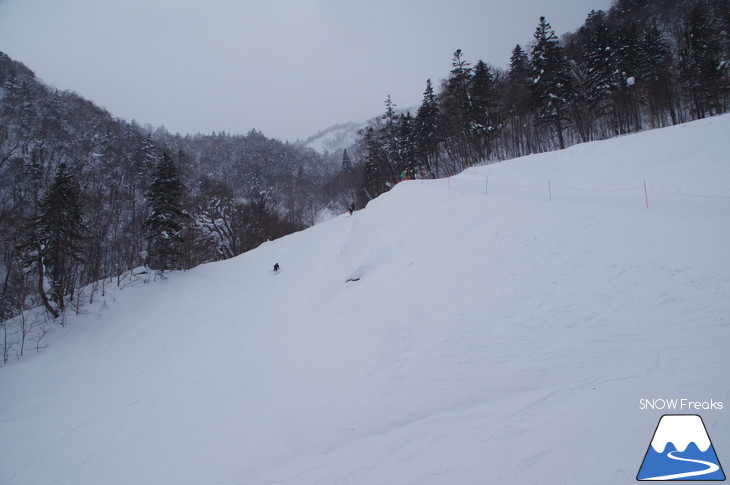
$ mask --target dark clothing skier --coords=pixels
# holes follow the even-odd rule
[[[348,208],[349,214],[352,215],[355,209],[354,201],[353,204],[352,202]]]
[[[274,273],[278,273],[280,268],[279,264],[277,263],[275,263],[274,268]]]

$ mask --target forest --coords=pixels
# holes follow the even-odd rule
[[[726,0],[617,0],[608,11],[590,11],[582,28],[558,38],[545,16],[539,19],[531,42],[513,47],[508,69],[496,68],[481,60],[472,65],[461,50],[454,51],[451,71],[436,90],[431,80],[427,80],[422,103],[415,113],[396,111],[394,100],[387,97],[385,113],[361,134],[363,183],[370,197],[382,193],[404,178],[449,176],[472,165],[563,148],[578,143],[604,139],[638,131],[672,125],[724,113],[730,106],[730,3]]]
[[[384,113],[361,131],[358,142],[343,153],[324,153],[272,139],[255,130],[244,135],[224,133],[181,135],[121,120],[74,93],[45,86],[28,68],[0,52],[0,339],[4,338],[2,362],[23,354],[26,336],[40,323],[25,318],[31,308],[43,307],[48,318],[63,324],[65,311],[79,311],[111,285],[140,272],[163,278],[165,271],[189,269],[203,263],[231,258],[270,240],[309,227],[324,218],[343,213],[353,201],[358,209],[405,178],[442,178],[472,166],[725,113],[730,106],[730,0],[617,0],[608,11],[591,11],[581,29],[558,37],[545,17],[538,19],[533,40],[513,48],[509,67],[503,70],[480,60],[472,65],[461,50],[454,51],[452,69],[438,85],[427,79],[422,103],[415,113],[399,111],[388,95]]]
[[[146,272],[157,278],[168,270],[184,270],[206,262],[234,257],[265,242],[311,226],[332,211],[344,212],[352,197],[342,189],[341,154],[336,157],[272,139],[254,130],[246,134],[179,135],[121,120],[74,93],[50,88],[39,81],[31,70],[0,52],[0,285],[0,341],[4,340],[2,364],[12,355],[23,355],[26,336],[45,324],[31,315],[30,310],[42,305],[47,316],[62,324],[65,311],[79,311],[112,284],[118,285],[135,273]]]

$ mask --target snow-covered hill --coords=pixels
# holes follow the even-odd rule
[[[0,484],[438,484],[633,483],[660,416],[668,412],[701,413],[721,462],[730,462],[730,352],[730,115],[472,169],[450,179],[404,182],[363,209],[267,244],[237,258],[170,275],[167,280],[122,290],[100,310],[71,320],[41,353],[0,368]],[[724,409],[641,409],[642,398],[724,402]],[[283,268],[277,276],[270,271],[276,261]]]
[[[349,123],[338,124],[321,131],[299,144],[305,147],[311,148],[318,152],[335,154],[341,156],[342,151],[350,148],[357,142],[359,130],[365,127],[366,123],[362,123],[348,122]]]

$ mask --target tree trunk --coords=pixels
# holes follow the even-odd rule
[[[565,149],[565,144],[562,125],[560,120],[559,117],[556,121],[556,129],[558,137],[560,149]]]
[[[38,248],[38,273],[39,271],[38,289],[39,295],[44,306],[47,310],[54,318],[58,318],[60,315],[59,313],[50,303],[43,287],[44,277],[44,272],[43,259],[40,245],[39,243]]]

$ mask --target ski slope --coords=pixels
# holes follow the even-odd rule
[[[0,483],[11,485],[50,484],[539,484],[633,483],[660,416],[668,412],[701,414],[721,462],[730,462],[730,172],[730,115],[470,169],[450,179],[405,182],[360,210],[267,244],[238,257],[118,291],[50,335],[47,349],[0,368]],[[724,410],[640,410],[643,397],[725,402]]]

